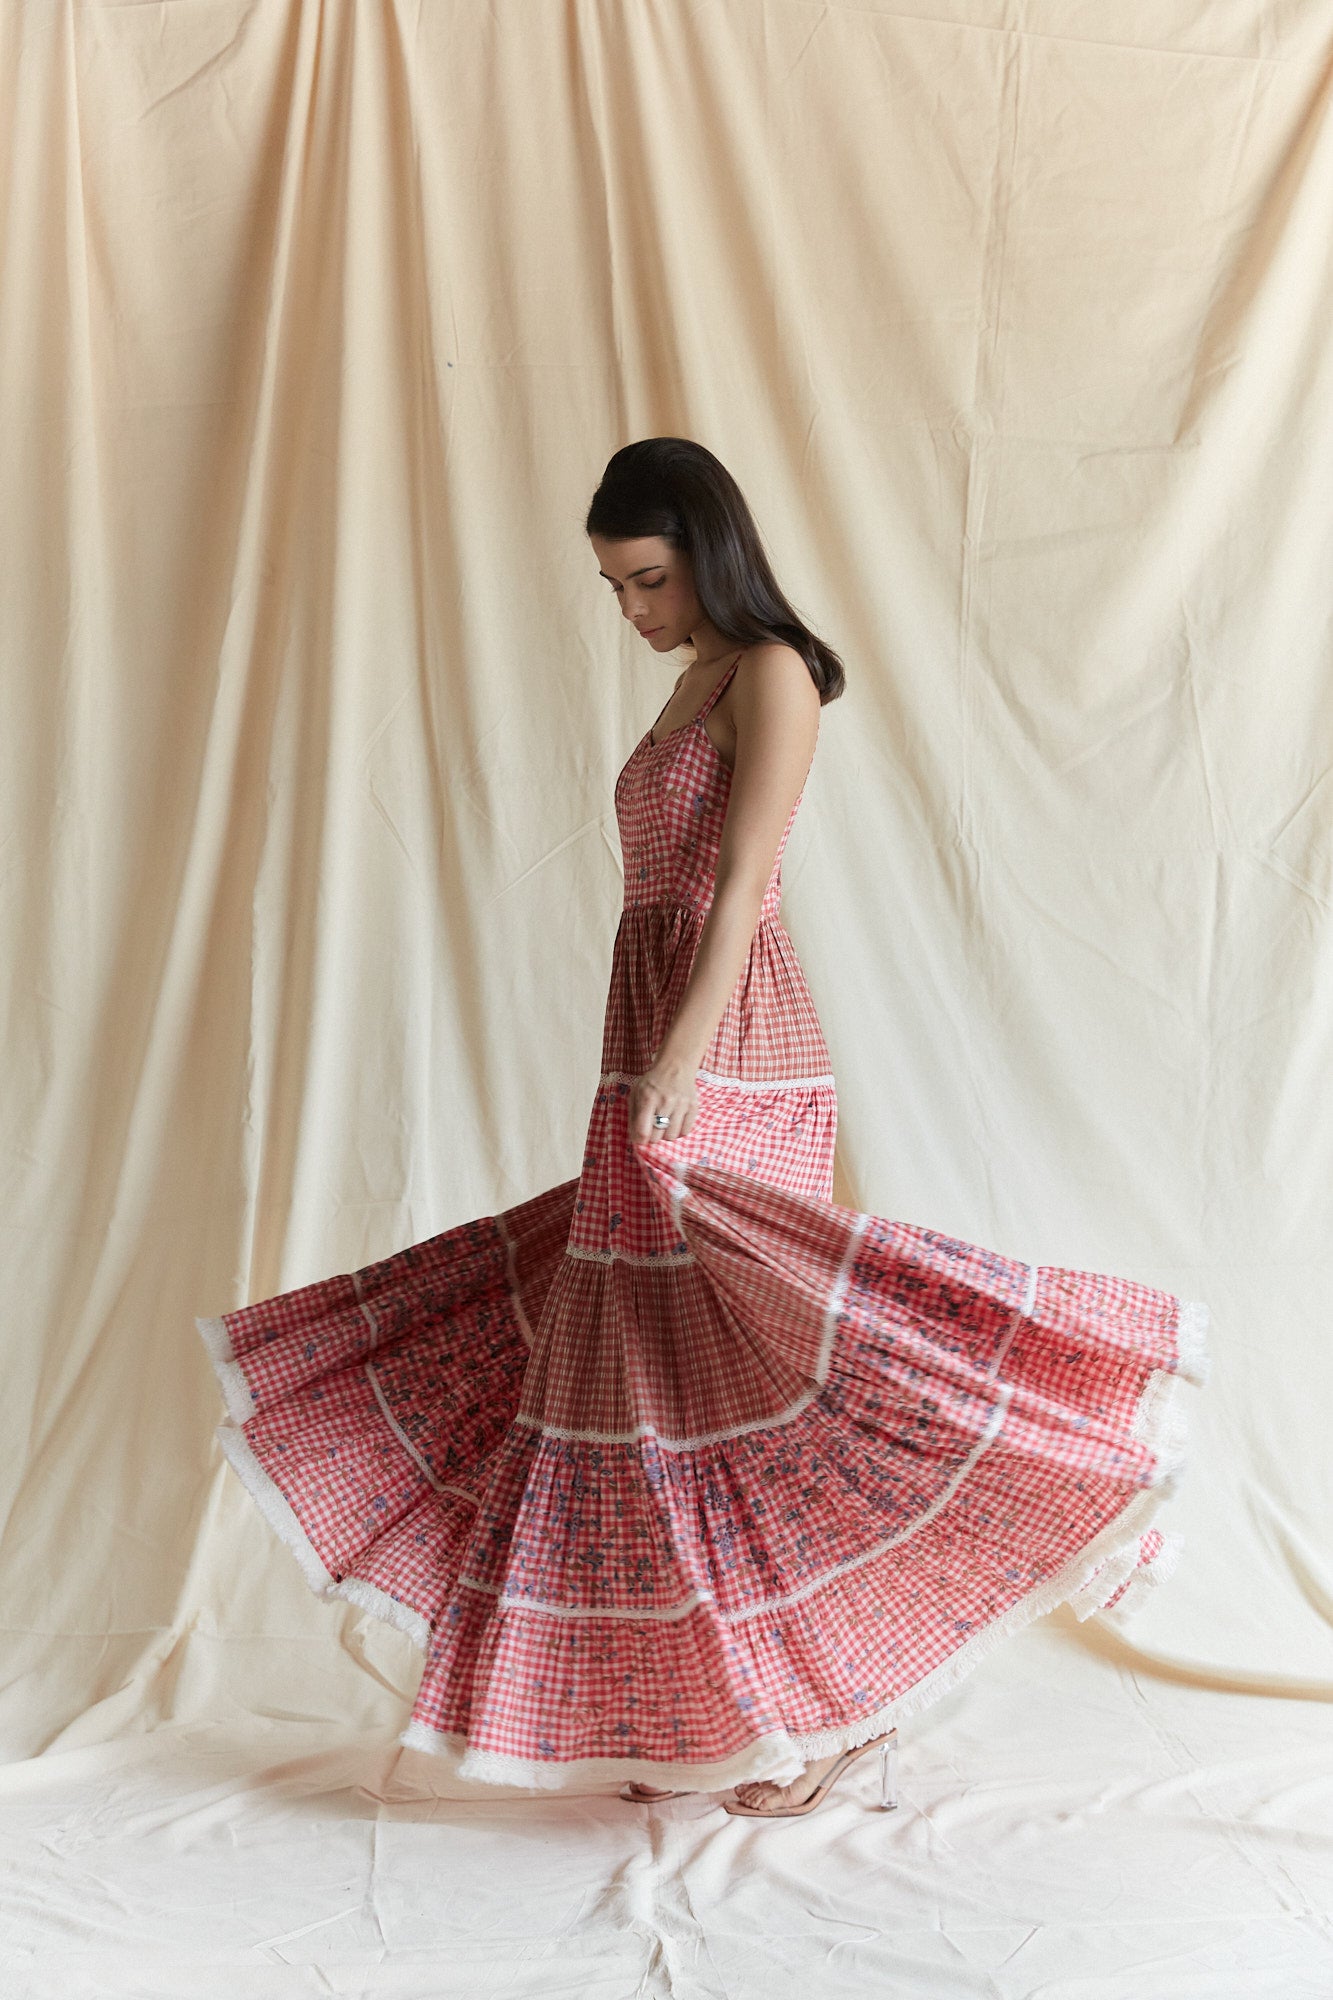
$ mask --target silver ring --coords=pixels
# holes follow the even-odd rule
[[[654,1115],[653,1123],[655,1127],[664,1127],[670,1124],[670,1120],[669,1116],[661,1114]]]

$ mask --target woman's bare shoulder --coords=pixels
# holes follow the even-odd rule
[[[807,662],[795,648],[786,642],[765,640],[747,647],[740,660],[733,682],[739,701],[746,705],[761,701],[799,712],[819,707],[819,693]]]

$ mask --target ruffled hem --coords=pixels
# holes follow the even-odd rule
[[[1211,1313],[1207,1304],[1200,1300],[1181,1299],[1177,1328],[1178,1372],[1199,1386],[1205,1386],[1210,1378],[1211,1360],[1207,1345]]]
[[[224,1318],[215,1316],[196,1318],[196,1324],[218,1378],[225,1406],[233,1423],[242,1424],[255,1414],[255,1400],[244,1371],[233,1351]]]
[[[847,1725],[808,1734],[784,1733],[762,1737],[728,1759],[702,1763],[672,1763],[639,1758],[593,1758],[551,1762],[528,1760],[472,1748],[466,1738],[411,1721],[397,1738],[401,1747],[441,1757],[453,1774],[464,1780],[547,1791],[590,1790],[634,1780],[656,1786],[707,1792],[765,1778],[783,1784],[799,1776],[809,1762],[859,1745],[928,1708],[953,1689],[1009,1637],[1066,1602],[1081,1620],[1104,1608],[1129,1577],[1129,1585],[1109,1615],[1122,1622],[1177,1566],[1184,1544],[1180,1534],[1163,1535],[1162,1547],[1150,1563],[1140,1564],[1140,1541],[1153,1515],[1176,1485],[1172,1476],[1144,1492],[1054,1576],[1038,1586],[900,1696]],[[424,1654],[431,1638],[427,1619],[361,1578],[332,1578],[286,1499],[256,1458],[240,1428],[224,1422],[215,1429],[222,1450],[271,1527],[296,1558],[307,1581],[317,1595],[346,1601],[404,1633]]]
[[[223,1453],[271,1528],[295,1557],[311,1590],[320,1597],[343,1600],[403,1632],[423,1653],[429,1645],[430,1622],[412,1608],[363,1579],[352,1576],[336,1579],[331,1575],[285,1496],[256,1457],[240,1426],[225,1421],[214,1431]]]
[[[701,1763],[606,1757],[552,1761],[529,1760],[473,1748],[465,1736],[439,1731],[412,1721],[397,1739],[403,1748],[440,1756],[451,1773],[463,1780],[546,1791],[592,1791],[632,1780],[659,1787],[711,1793],[751,1781],[791,1782],[812,1762],[864,1744],[924,1711],[956,1687],[999,1647],[1035,1620],[1068,1602],[1081,1620],[1104,1607],[1129,1574],[1132,1582],[1113,1615],[1175,1570],[1184,1543],[1179,1535],[1163,1535],[1161,1549],[1148,1564],[1140,1564],[1141,1542],[1153,1516],[1176,1483],[1170,1478],[1138,1495],[1121,1515],[1066,1563],[1062,1569],[1027,1594],[903,1694],[848,1724],[813,1733],[783,1732],[763,1736],[725,1760]]]
[[[1123,1624],[1174,1571],[1182,1553],[1183,1537],[1155,1532],[1159,1547],[1145,1560],[1143,1544],[1152,1518],[1175,1487],[1183,1466],[1186,1420],[1181,1404],[1183,1382],[1207,1380],[1208,1307],[1201,1301],[1179,1302],[1174,1369],[1153,1369],[1143,1385],[1131,1432],[1155,1460],[1153,1481],[1136,1493],[1120,1514],[1046,1579],[986,1625],[903,1693],[848,1723],[809,1733],[781,1731],[763,1735],[726,1759],[695,1763],[612,1757],[530,1760],[473,1747],[466,1738],[412,1720],[398,1739],[402,1747],[442,1756],[461,1779],[544,1791],[591,1790],[633,1779],[648,1784],[708,1792],[759,1779],[788,1782],[812,1760],[858,1746],[935,1703],[1018,1630],[1067,1602],[1080,1620],[1099,1611]],[[196,1320],[231,1416],[215,1430],[222,1450],[271,1527],[295,1556],[314,1593],[343,1600],[390,1624],[426,1653],[433,1629],[426,1616],[360,1577],[332,1576],[288,1500],[254,1453],[242,1427],[255,1404],[221,1318]],[[837,1585],[843,1572],[835,1570],[810,1595]]]
[[[433,1729],[414,1721],[398,1737],[402,1747],[438,1756],[453,1775],[463,1780],[545,1791],[593,1791],[633,1780],[658,1787],[707,1792],[724,1789],[749,1780],[768,1779],[785,1783],[800,1775],[805,1763],[790,1750],[791,1739],[785,1736],[763,1737],[730,1758],[699,1764],[602,1757],[553,1762],[532,1761],[470,1747],[466,1737]]]

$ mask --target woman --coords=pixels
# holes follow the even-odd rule
[[[427,1657],[404,1744],[450,1755],[465,1778],[579,1790],[616,1780],[637,1800],[732,1788],[726,1810],[764,1818],[810,1810],[859,1751],[879,1743],[885,1805],[895,1721],[935,1700],[1003,1636],[1057,1605],[1123,1609],[1179,1552],[1150,1522],[1181,1470],[1180,1378],[1204,1381],[1206,1307],[1130,1280],[1039,1266],[831,1201],[836,1098],[824,1036],[779,910],[781,858],[815,749],[820,707],[843,691],[841,662],[802,623],[777,586],[743,495],[715,456],[686,439],[649,438],[613,455],[586,516],[590,547],[623,615],[658,655],[691,641],[695,656],[615,780],[626,895],[613,953],[599,1078],[580,1174],[498,1214],[466,1222],[359,1270],[198,1322],[228,1401],[222,1447],[317,1589],[364,1606],[414,1635]]]

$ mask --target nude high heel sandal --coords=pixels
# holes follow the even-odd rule
[[[723,1800],[723,1810],[734,1816],[769,1818],[802,1816],[814,1810],[828,1794],[835,1782],[856,1759],[873,1748],[879,1747],[879,1797],[875,1804],[879,1810],[895,1810],[898,1804],[897,1775],[897,1731],[893,1730],[844,1751],[825,1774],[809,1797],[797,1804],[771,1807],[747,1806],[736,1798]]]
[[[872,1748],[880,1748],[878,1809],[888,1811],[898,1807],[898,1743],[896,1728],[846,1752],[826,1775],[810,1798],[796,1806],[773,1809],[745,1806],[738,1800],[724,1803],[724,1809],[733,1815],[771,1818],[801,1815],[813,1810],[852,1761]],[[655,1804],[691,1794],[683,1790],[656,1790],[628,1780],[620,1789],[619,1796],[629,1802]]]
[[[680,1790],[659,1790],[641,1785],[636,1781],[628,1781],[620,1787],[619,1797],[624,1800],[637,1803],[654,1804],[690,1794]]]
[[[886,1811],[896,1809],[899,1803],[898,1790],[898,1743],[896,1727],[886,1735],[880,1747],[880,1797],[877,1803],[879,1808]]]

